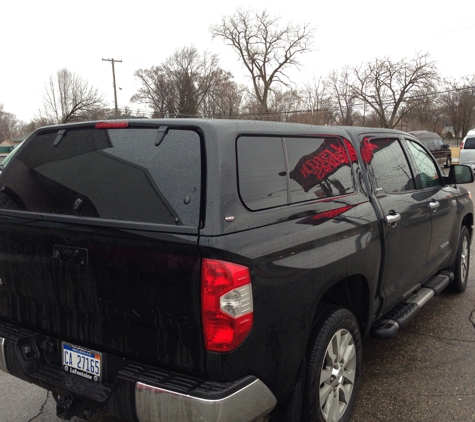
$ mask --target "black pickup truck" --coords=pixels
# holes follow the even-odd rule
[[[474,181],[470,167],[453,165],[445,176],[428,151],[414,137],[404,132],[372,128],[312,126],[287,123],[182,119],[141,120],[74,123],[38,129],[26,140],[0,174],[0,370],[52,391],[60,419],[76,416],[89,420],[98,409],[133,422],[172,421],[251,421],[272,418],[278,421],[350,421],[360,385],[363,337],[391,338],[415,316],[424,304],[446,287],[462,293],[467,285],[473,218],[472,198],[459,184]]]

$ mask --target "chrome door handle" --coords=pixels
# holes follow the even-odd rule
[[[393,213],[395,214],[390,214],[385,217],[386,223],[392,226],[392,227],[396,227],[401,218],[401,215],[398,213]]]
[[[432,201],[429,203],[429,207],[431,211],[435,213],[436,211],[437,213],[438,208],[440,205],[441,204],[437,201]]]

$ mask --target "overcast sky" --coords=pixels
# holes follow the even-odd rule
[[[88,0],[73,2],[61,0],[2,1],[0,30],[2,58],[0,69],[0,102],[5,110],[28,123],[41,108],[45,82],[62,67],[73,71],[101,90],[112,108],[114,102],[111,64],[101,60],[113,58],[123,62],[115,64],[119,107],[145,108],[137,104],[129,104],[129,98],[140,88],[134,77],[135,70],[161,64],[177,49],[193,45],[201,52],[206,51],[219,54],[221,67],[234,75],[236,82],[246,83],[246,74],[235,53],[219,39],[213,40],[208,27],[221,21],[222,16],[233,14],[238,6],[245,9],[260,10],[266,9],[272,14],[279,14],[284,22],[310,22],[315,28],[313,51],[301,57],[301,71],[292,73],[293,82],[301,85],[314,77],[325,76],[333,69],[337,70],[346,65],[356,65],[375,58],[389,56],[395,60],[413,57],[416,51],[427,52],[435,60],[442,75],[455,78],[475,73],[475,56],[473,52],[475,25],[475,0],[452,0],[448,2],[405,0],[386,2],[379,0],[333,0],[304,2],[300,1],[262,0],[228,2],[211,0],[128,1]]]

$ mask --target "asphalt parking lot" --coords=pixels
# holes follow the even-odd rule
[[[475,249],[472,244],[471,250],[472,262],[467,291],[460,295],[443,292],[423,307],[419,315],[394,340],[384,341],[367,339],[364,343],[364,359],[361,391],[353,422],[414,421],[440,422],[451,421],[475,421]],[[0,422],[42,422],[61,421],[56,417],[55,403],[50,393],[40,388],[18,380],[0,371]],[[98,422],[120,422],[117,418],[107,415],[96,415],[91,421]],[[475,183],[467,187],[475,194]],[[72,418],[76,422],[81,419]]]

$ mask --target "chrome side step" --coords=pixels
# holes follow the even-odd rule
[[[396,336],[400,328],[404,328],[419,312],[422,307],[434,296],[439,294],[450,282],[454,277],[453,273],[444,271],[429,279],[422,288],[417,291],[406,300],[402,302],[392,309],[381,319],[376,322],[371,329],[371,337],[379,339],[391,339]]]
[[[6,363],[4,346],[5,344],[5,339],[1,337],[0,338],[0,370],[1,370],[9,374],[9,372]]]

